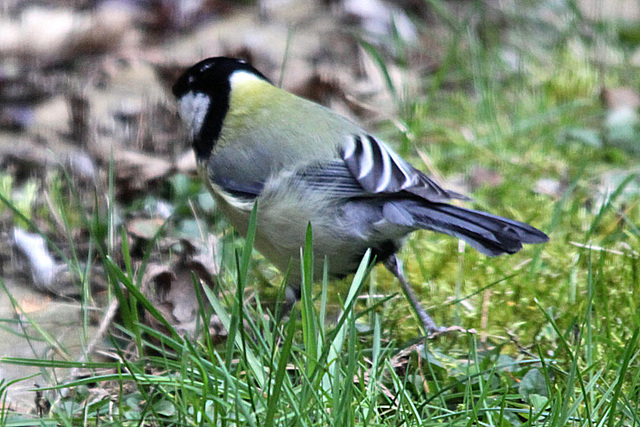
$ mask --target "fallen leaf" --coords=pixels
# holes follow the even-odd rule
[[[136,218],[128,222],[126,226],[128,232],[135,237],[150,240],[154,238],[165,223],[167,219],[160,217],[154,217],[152,218]]]
[[[203,299],[204,307],[200,307],[195,286],[206,286],[211,289],[214,287],[213,276],[219,272],[219,261],[216,256],[218,240],[215,236],[209,236],[208,241],[194,244],[186,240],[181,240],[182,256],[176,261],[168,265],[152,263],[148,265],[143,278],[143,292],[171,325],[177,330],[192,337],[198,337],[202,332],[197,329],[201,322],[200,314],[201,309],[208,311],[211,316],[208,331],[211,338],[216,339],[222,339],[226,334],[217,316],[211,315],[211,307],[205,296]],[[145,316],[147,323],[154,328],[164,332],[164,326],[151,316]],[[204,296],[204,291],[200,288],[199,293]]]

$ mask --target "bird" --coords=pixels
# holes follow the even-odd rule
[[[196,157],[199,173],[216,202],[218,208],[240,234],[247,235],[252,208],[257,202],[257,223],[254,244],[256,249],[282,272],[289,270],[288,298],[300,298],[300,268],[288,268],[299,261],[308,225],[313,229],[314,277],[321,277],[326,262],[330,279],[345,278],[356,271],[367,250],[397,278],[415,311],[427,335],[443,331],[426,312],[407,279],[398,252],[409,234],[421,228],[461,239],[480,252],[490,257],[518,252],[526,244],[544,243],[549,240],[547,235],[529,224],[452,204],[452,200],[469,200],[466,196],[443,188],[429,176],[407,162],[388,145],[352,121],[328,108],[295,95],[274,85],[265,75],[244,60],[226,57],[212,57],[203,60],[185,70],[172,87],[178,110]]]

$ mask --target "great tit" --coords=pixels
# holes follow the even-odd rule
[[[549,241],[546,234],[527,224],[480,211],[468,209],[446,203],[452,199],[468,199],[460,194],[444,189],[433,180],[404,160],[386,144],[346,118],[322,106],[294,95],[273,85],[263,74],[244,61],[225,57],[216,57],[202,60],[185,71],[171,88],[178,102],[179,113],[189,132],[201,175],[221,211],[242,235],[247,232],[251,211],[256,201],[258,216],[255,247],[281,271],[286,271],[292,262],[299,261],[308,223],[313,227],[314,274],[320,278],[326,260],[331,278],[341,278],[355,272],[365,252],[370,249],[377,260],[395,275],[403,287],[428,334],[441,330],[426,313],[405,277],[397,253],[408,234],[421,228],[457,237],[487,256],[516,253],[524,245]],[[300,268],[290,268],[290,288],[299,296]]]

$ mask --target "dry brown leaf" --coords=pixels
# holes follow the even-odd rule
[[[154,217],[152,218],[135,218],[128,222],[126,226],[127,232],[137,238],[148,240],[152,239],[156,236],[158,232],[166,222],[166,219],[161,217]]]
[[[79,55],[89,53],[93,54],[108,51],[118,47],[128,31],[134,30],[131,24],[132,16],[127,8],[109,6],[109,2],[105,2],[104,6],[92,11],[75,11],[70,9],[33,6],[25,8],[17,18],[3,17],[0,21],[0,55],[9,55],[34,59],[41,63],[58,63],[74,59]]]
[[[199,304],[195,286],[206,286],[210,288],[214,287],[213,277],[219,270],[219,266],[216,262],[213,253],[206,250],[202,251],[201,245],[194,245],[182,239],[183,255],[180,259],[168,266],[154,263],[149,264],[143,278],[143,292],[171,325],[177,330],[192,337],[196,337],[201,333],[198,329],[201,308]],[[209,327],[209,336],[214,339],[221,339],[227,335],[217,317],[212,315]],[[161,331],[165,330],[164,326],[155,319],[148,315],[144,318],[150,326]],[[218,239],[211,236],[209,240],[210,247],[215,247]],[[203,310],[212,311],[205,296]],[[200,294],[204,296],[204,291],[200,289]],[[196,277],[197,283],[193,284]]]
[[[121,197],[127,197],[140,191],[147,192],[152,185],[172,174],[175,170],[173,163],[163,158],[130,150],[116,151],[113,155],[116,180],[118,184],[118,192]]]

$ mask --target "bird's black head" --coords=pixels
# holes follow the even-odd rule
[[[265,76],[249,64],[242,60],[225,57],[213,57],[202,60],[189,68],[181,75],[173,86],[172,90],[175,97],[179,99],[189,92],[210,93],[224,88],[229,89],[229,79],[232,74],[238,71],[246,71],[268,81]]]
[[[189,129],[193,140],[193,147],[199,160],[207,159],[220,135],[224,119],[229,107],[230,94],[231,88],[230,79],[233,74],[240,71],[248,72],[266,81],[269,81],[263,74],[247,63],[241,60],[224,57],[213,57],[201,61],[189,68],[181,75],[173,86],[172,91],[178,102],[181,117]]]

